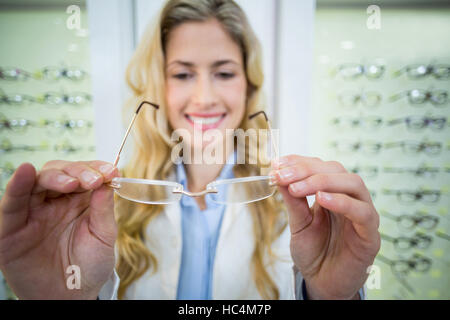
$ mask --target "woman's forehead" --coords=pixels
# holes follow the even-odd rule
[[[201,65],[205,64],[209,65],[218,64],[224,61],[228,61],[237,64],[242,64],[242,53],[240,47],[223,28],[220,23],[215,20],[209,20],[204,22],[190,22],[184,23],[178,26],[171,31],[166,48],[167,65],[177,62],[189,63],[193,65]]]

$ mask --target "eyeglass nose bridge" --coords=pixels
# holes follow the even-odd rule
[[[216,193],[220,192],[218,190],[214,188],[210,189],[206,189],[200,192],[192,192],[186,191],[180,188],[181,189],[176,189],[172,191],[173,193],[178,194],[183,194],[190,197],[198,197],[202,196],[206,194],[212,193]]]

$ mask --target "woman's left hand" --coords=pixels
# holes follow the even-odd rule
[[[304,277],[308,299],[355,299],[359,297],[358,290],[362,288],[368,276],[367,269],[373,262],[380,247],[379,216],[373,204],[368,190],[360,176],[346,171],[341,163],[333,161],[323,161],[318,158],[302,157],[295,154],[281,158],[272,165],[275,170],[272,174],[287,207],[289,214],[289,223],[291,234],[291,254],[295,265],[300,271]],[[314,204],[310,209],[306,198],[309,194],[317,196]]]

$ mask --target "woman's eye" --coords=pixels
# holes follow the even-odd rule
[[[234,77],[234,73],[224,72],[220,72],[217,74],[220,78],[225,79],[229,79]]]
[[[190,78],[192,76],[188,73],[181,73],[173,75],[174,78],[181,80],[185,80]]]

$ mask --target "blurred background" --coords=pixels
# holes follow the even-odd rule
[[[340,161],[350,171],[360,174],[365,180],[381,218],[382,247],[366,284],[368,299],[450,299],[450,217],[449,213],[450,141],[449,115],[450,67],[450,5],[449,1],[415,0],[364,1],[360,0],[239,0],[262,44],[264,52],[265,88],[270,115],[280,132],[281,155],[293,153]],[[112,162],[125,129],[121,117],[121,108],[127,96],[123,72],[147,24],[152,22],[165,0],[0,0],[0,194],[19,163],[29,161],[39,168],[50,159],[85,160],[99,159]],[[15,298],[0,275],[0,300]]]

